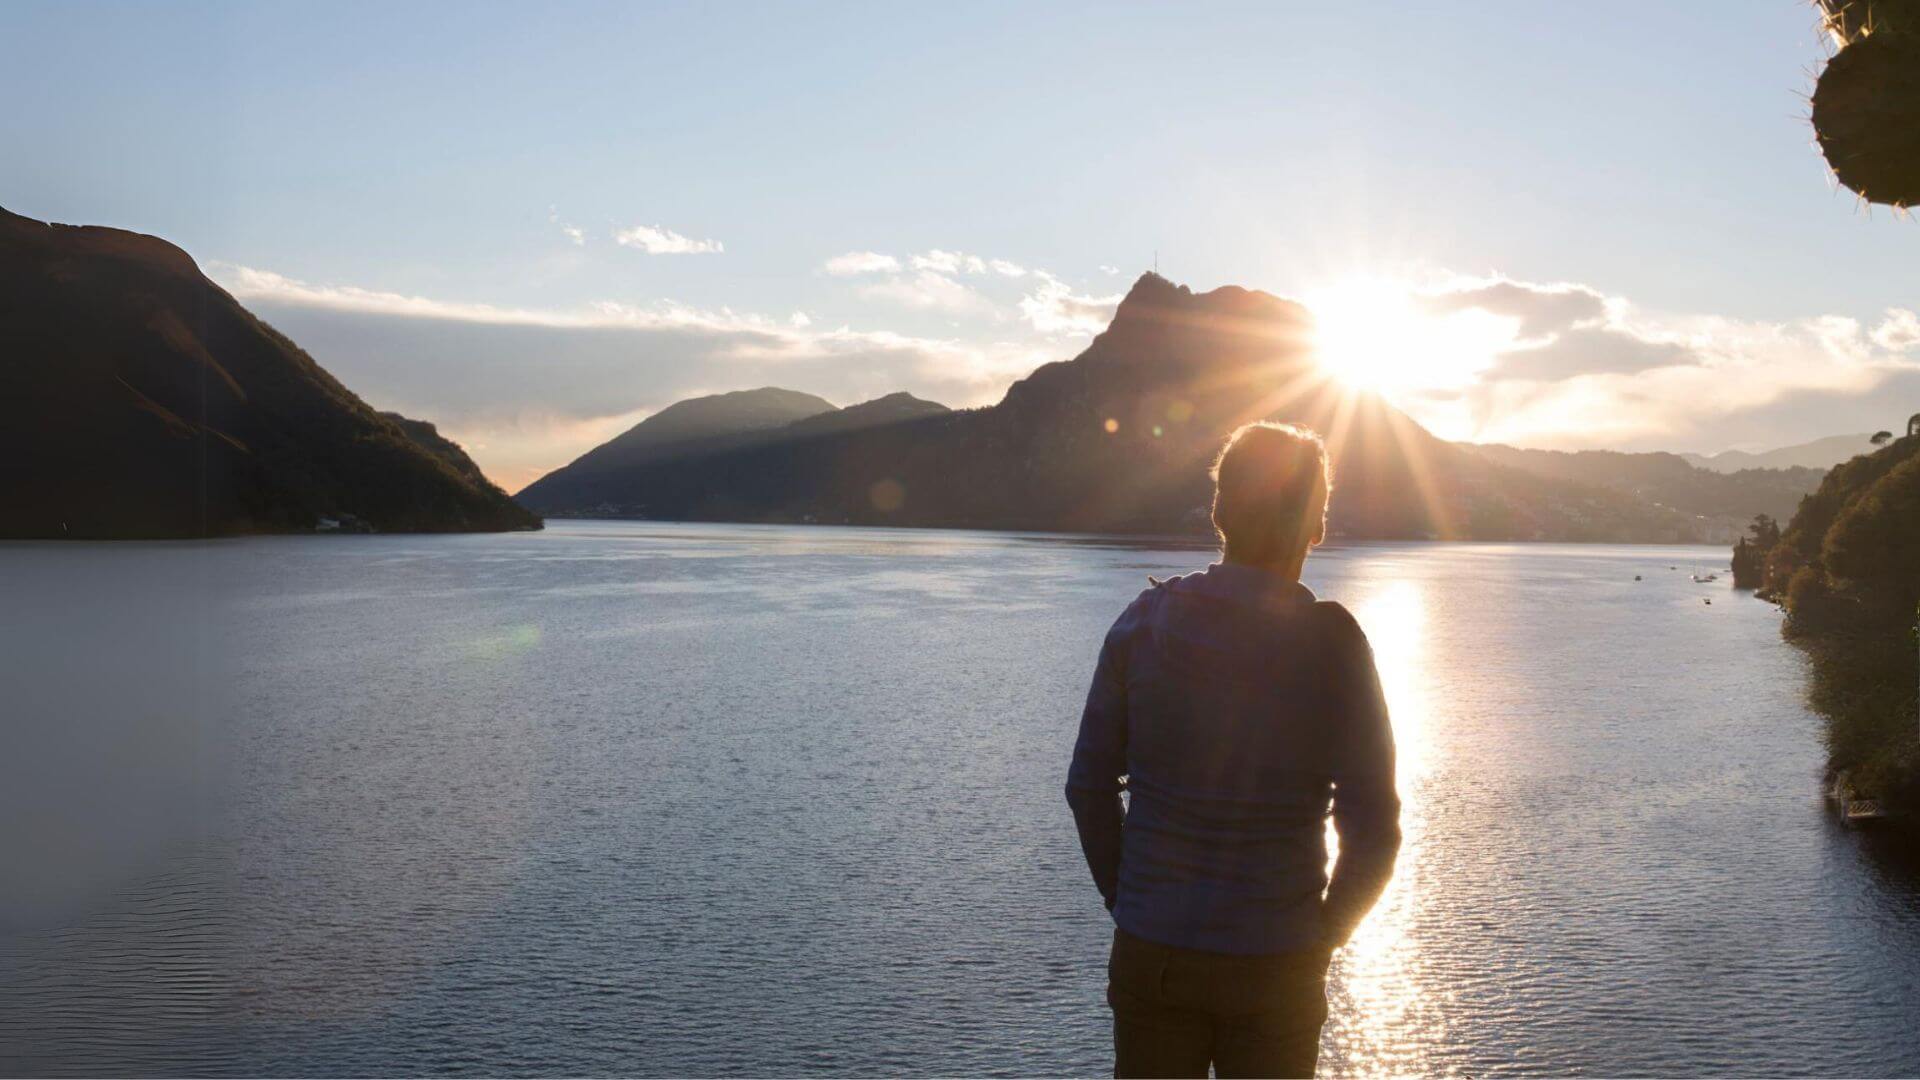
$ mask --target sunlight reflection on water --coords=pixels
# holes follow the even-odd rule
[[[1420,584],[1362,569],[1353,582],[1349,605],[1369,636],[1394,726],[1402,810],[1403,851],[1395,878],[1366,922],[1337,958],[1330,982],[1330,1020],[1323,1037],[1329,1059],[1345,1062],[1367,1062],[1369,1072],[1385,1075],[1432,1075],[1437,1071],[1423,1051],[1444,1034],[1445,1011],[1439,993],[1422,979],[1421,942],[1412,927],[1412,906],[1420,892],[1418,851],[1423,841],[1423,778],[1428,763],[1431,716],[1425,694],[1428,685],[1424,596]],[[1329,851],[1337,855],[1337,838],[1328,823]],[[1425,1033],[1419,1039],[1405,1037],[1410,1030]]]

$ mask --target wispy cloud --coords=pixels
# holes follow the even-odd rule
[[[1122,297],[1118,294],[1102,297],[1077,294],[1069,285],[1047,272],[1037,270],[1032,272],[1039,280],[1039,286],[1019,302],[1019,308],[1024,318],[1040,333],[1054,335],[1096,334],[1109,323]]]
[[[1871,336],[1874,343],[1881,348],[1897,352],[1904,352],[1920,347],[1920,315],[1909,309],[1890,308],[1886,311],[1884,320],[1876,327]]]
[[[549,219],[574,246],[583,246],[585,242],[585,234],[584,230],[567,222],[562,220],[556,207],[550,207]]]
[[[987,269],[987,261],[978,256],[935,249],[927,252],[911,256],[911,265],[914,269],[944,274],[984,274]]]
[[[821,267],[826,273],[836,276],[847,276],[898,271],[901,267],[900,261],[894,256],[870,251],[851,252],[830,258]]]
[[[725,249],[720,241],[711,239],[695,240],[660,226],[636,225],[631,228],[614,232],[614,240],[621,245],[638,248],[653,255],[706,254],[721,253]]]
[[[908,277],[894,277],[862,286],[859,291],[862,297],[900,304],[910,308],[938,310],[955,313],[988,313],[995,307],[987,297],[965,284],[941,273],[924,270]]]

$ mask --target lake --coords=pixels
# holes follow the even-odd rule
[[[264,1074],[1105,1074],[1111,1069],[1103,967],[1111,930],[1084,867],[1060,788],[1100,635],[1147,578],[1204,566],[1211,551],[1169,542],[983,533],[558,521],[538,535],[272,537],[210,544],[0,545],[9,752],[0,768],[7,892],[0,914],[0,1072]],[[1803,706],[1803,660],[1780,639],[1775,608],[1689,574],[1726,563],[1723,549],[1613,546],[1369,544],[1328,548],[1309,561],[1307,583],[1353,609],[1373,640],[1400,739],[1406,842],[1392,889],[1334,968],[1321,1069],[1332,1074],[1910,1074],[1920,1067],[1920,871],[1873,836],[1839,829],[1819,799],[1820,727]]]

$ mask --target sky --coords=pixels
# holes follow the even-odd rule
[[[0,5],[0,206],[40,219],[131,228],[179,243],[214,278],[374,405],[435,421],[511,491],[679,398],[777,384],[846,404],[902,389],[956,406],[990,404],[1033,366],[1079,353],[1138,274],[1152,268],[1199,291],[1233,283],[1306,300],[1320,314],[1329,357],[1446,437],[1561,448],[1749,450],[1900,425],[1920,400],[1920,226],[1835,188],[1811,139],[1806,96],[1828,52],[1810,6],[1793,0],[1682,4],[1113,4]]]

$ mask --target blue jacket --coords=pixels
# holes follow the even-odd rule
[[[1214,952],[1261,955],[1343,944],[1388,883],[1400,841],[1392,733],[1367,637],[1344,606],[1316,600],[1307,586],[1268,571],[1236,564],[1215,564],[1205,571],[1155,583],[1130,604],[1106,636],[1085,707],[1066,787],[1089,868],[1119,928],[1153,942]],[[1328,877],[1324,822],[1330,813],[1340,839],[1339,863]]]

